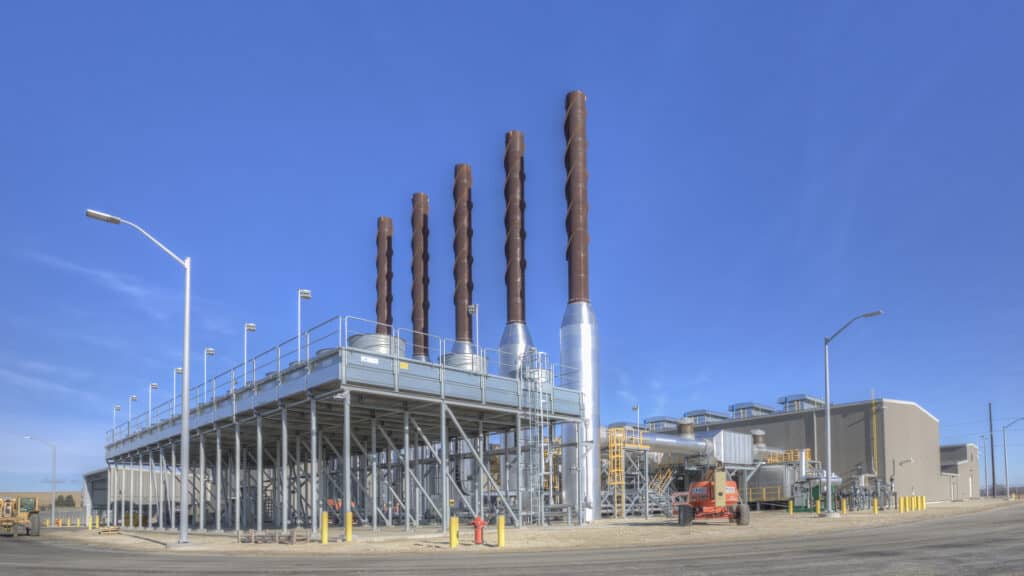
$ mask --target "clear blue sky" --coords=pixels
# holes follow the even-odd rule
[[[602,419],[629,419],[634,401],[646,416],[752,400],[770,404],[786,392],[822,393],[822,339],[855,313],[884,307],[887,316],[859,323],[832,347],[834,398],[839,403],[877,395],[918,401],[940,419],[943,442],[975,441],[987,428],[986,402],[995,402],[997,426],[1021,414],[1024,269],[1021,265],[1024,103],[1024,6],[1015,2],[810,2],[654,3],[295,3],[5,2],[0,8],[0,185],[6,217],[0,229],[0,392],[0,442],[16,456],[0,469],[0,487],[37,488],[50,470],[46,448],[19,439],[27,432],[58,440],[63,478],[103,466],[102,440],[113,406],[156,380],[165,394],[180,356],[182,271],[132,231],[88,221],[82,211],[88,206],[133,218],[194,263],[194,379],[203,345],[218,348],[211,371],[240,361],[242,323],[259,323],[249,349],[260,350],[293,335],[295,289],[313,289],[305,314],[311,322],[338,314],[373,315],[373,231],[378,214],[396,218],[395,318],[409,325],[409,195],[427,191],[432,200],[432,331],[452,335],[450,212],[453,163],[471,162],[474,172],[475,276],[484,343],[496,345],[504,321],[502,157],[504,131],[522,129],[527,144],[528,320],[538,346],[557,354],[558,329],[565,302],[562,102],[568,89],[589,94],[592,297],[600,322]],[[1012,457],[1024,456],[1023,426],[1010,437]]]

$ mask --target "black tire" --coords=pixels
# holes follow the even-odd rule
[[[38,513],[34,513],[29,515],[29,523],[28,536],[40,536],[40,519]]]
[[[748,504],[741,504],[737,506],[736,515],[736,523],[741,526],[745,526],[750,524],[750,508]]]
[[[694,510],[692,506],[687,505],[683,505],[679,507],[679,525],[684,527],[692,525],[694,518]]]

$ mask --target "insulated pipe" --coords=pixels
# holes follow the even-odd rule
[[[709,439],[703,439],[645,431],[643,435],[643,443],[650,446],[650,451],[659,453],[683,456],[714,456],[713,442]],[[607,428],[601,427],[600,432],[600,441],[601,447],[607,447],[608,442],[607,435]]]
[[[455,256],[454,273],[455,286],[454,301],[456,312],[456,340],[463,343],[471,343],[473,337],[469,306],[472,302],[473,295],[472,266],[473,262],[472,251],[472,202],[471,198],[472,178],[471,169],[468,164],[456,164],[455,169],[455,181],[453,191],[455,210],[453,220],[455,235],[453,246]]]
[[[393,245],[393,224],[391,218],[382,216],[377,219],[376,256],[376,299],[376,334],[390,335],[393,323],[392,306],[393,299],[392,288],[393,271],[392,267]]]
[[[414,351],[414,357],[418,359],[427,359],[429,354],[429,346],[427,334],[429,330],[429,253],[428,249],[429,229],[429,197],[423,193],[415,193],[412,198],[413,209],[412,214],[412,297],[413,301],[412,316]]]

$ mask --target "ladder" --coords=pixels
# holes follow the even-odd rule
[[[625,476],[624,467],[626,436],[625,427],[608,428],[608,487],[613,493],[613,517],[625,517]]]

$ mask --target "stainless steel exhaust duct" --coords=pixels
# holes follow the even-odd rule
[[[561,385],[581,392],[582,398],[583,437],[579,439],[574,426],[565,426],[563,436],[563,484],[566,503],[582,502],[581,522],[590,523],[600,516],[600,451],[598,444],[600,413],[598,374],[598,332],[596,318],[589,300],[589,246],[587,185],[586,96],[579,90],[566,95],[564,131],[566,141],[565,164],[567,174],[565,188],[567,206],[566,229],[568,239],[566,256],[569,266],[569,302],[562,321],[560,335]],[[578,458],[579,449],[584,449],[585,458]],[[575,469],[578,461],[583,470]]]
[[[507,322],[500,340],[501,372],[508,376],[515,376],[521,368],[524,356],[533,345],[526,323],[525,306],[525,272],[527,263],[525,256],[525,229],[524,216],[525,208],[524,189],[525,179],[524,156],[525,146],[522,131],[511,131],[505,134],[505,149],[504,164],[506,177],[504,186],[506,239],[505,244],[506,266],[505,278],[507,294],[506,298]]]

